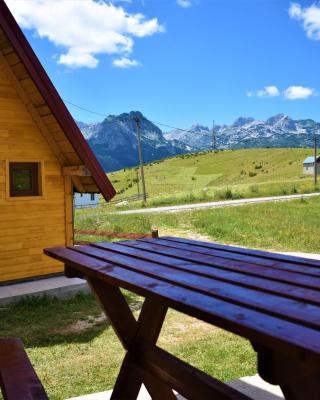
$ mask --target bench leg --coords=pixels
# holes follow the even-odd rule
[[[123,346],[127,352],[121,367],[111,398],[113,400],[136,400],[143,382],[153,400],[175,400],[176,398],[171,389],[154,377],[142,370],[136,362],[133,356],[133,351],[138,340],[145,340],[155,345],[159,335],[167,312],[167,308],[155,300],[150,298],[146,298],[142,307],[138,321],[136,321],[120,289],[91,277],[88,281],[102,307],[110,321]]]

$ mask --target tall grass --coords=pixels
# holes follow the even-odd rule
[[[207,235],[214,241],[237,244],[252,247],[285,251],[319,252],[320,248],[319,244],[320,230],[319,218],[320,212],[320,198],[316,198],[279,202],[254,204],[235,207],[228,207],[185,212],[171,213],[138,214],[122,215],[104,213],[99,215],[99,225],[94,223],[94,216],[76,218],[76,227],[81,229],[94,229],[98,226],[100,230],[105,230],[117,232],[131,232],[144,233],[149,232],[153,229],[166,230],[177,230],[180,236],[184,230]]]

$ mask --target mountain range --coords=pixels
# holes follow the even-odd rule
[[[157,126],[150,121],[138,111],[116,115],[111,115],[101,122],[93,123],[76,122],[105,170],[112,171],[127,167],[138,165],[138,153],[135,118],[139,118],[140,126],[142,150],[144,162],[149,162],[167,157],[190,152],[203,151],[213,149],[213,130],[215,137],[217,149],[240,148],[280,147],[312,147],[314,134],[320,134],[320,124],[311,119],[295,120],[284,114],[279,114],[264,120],[258,120],[251,117],[240,117],[230,125],[215,125],[213,129],[197,123],[185,130],[175,129],[169,132],[164,132]]]

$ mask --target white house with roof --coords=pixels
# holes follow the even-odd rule
[[[74,195],[74,206],[76,209],[81,208],[94,208],[98,207],[99,203],[99,194],[97,193],[81,193],[75,192]]]
[[[314,156],[310,156],[306,158],[303,163],[303,173],[306,174],[314,174],[315,157]],[[316,170],[317,174],[320,174],[320,156],[318,157],[316,157]]]

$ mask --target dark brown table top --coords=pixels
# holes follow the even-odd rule
[[[52,248],[43,250],[46,254],[63,262],[81,276],[98,278],[113,285],[125,288],[146,297],[155,296],[170,307],[242,336],[254,342],[274,350],[292,354],[294,352],[318,363],[320,359],[320,261],[236,247],[172,237],[160,237],[109,243],[105,242],[67,248]]]

